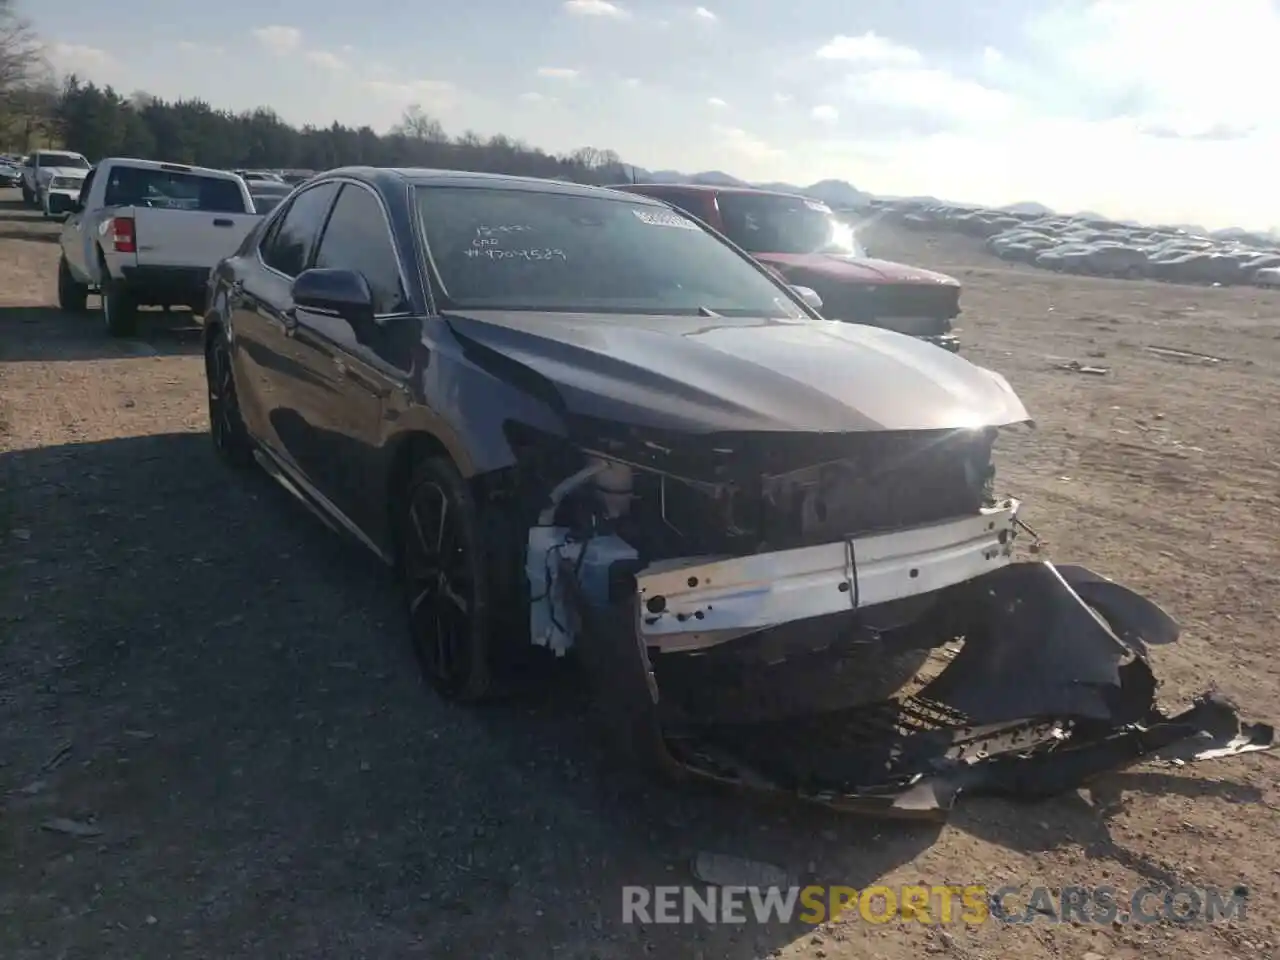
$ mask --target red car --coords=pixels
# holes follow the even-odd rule
[[[953,323],[959,312],[960,283],[947,275],[868,257],[849,226],[841,222],[826,204],[803,196],[746,188],[700,185],[650,184],[624,184],[613,189],[642,194],[665,201],[710,225],[790,284],[812,288],[823,301],[822,314],[830,319],[874,325],[919,337],[957,353],[959,347]]]

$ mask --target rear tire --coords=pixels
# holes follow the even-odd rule
[[[138,305],[132,293],[123,285],[111,278],[105,278],[102,299],[104,318],[108,334],[117,338],[129,337],[136,334]]]
[[[76,281],[74,277],[64,254],[60,258],[58,266],[57,286],[59,307],[64,311],[80,313],[85,311],[88,297],[88,285]]]

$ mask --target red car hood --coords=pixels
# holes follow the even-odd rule
[[[889,261],[835,254],[790,254],[754,253],[753,258],[778,270],[785,278],[793,270],[821,275],[832,280],[850,282],[867,285],[880,284],[944,284],[958,286],[958,280],[943,274]]]

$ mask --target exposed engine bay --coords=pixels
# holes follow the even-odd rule
[[[1072,788],[1088,777],[1148,759],[1198,759],[1271,748],[1273,728],[1242,723],[1230,705],[1210,693],[1176,716],[1159,711],[1146,646],[1175,641],[1178,625],[1156,605],[1085,568],[1015,560],[1020,503],[994,495],[994,428],[963,430],[699,439],[693,452],[652,444],[559,457],[555,483],[526,541],[532,643],[562,655],[573,648],[589,671],[612,728],[639,760],[670,773],[788,792],[837,807],[911,816],[944,813],[962,790],[1039,797]]]

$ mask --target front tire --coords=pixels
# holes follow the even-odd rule
[[[489,700],[497,695],[491,660],[500,618],[496,610],[489,544],[482,534],[478,506],[467,484],[447,457],[425,457],[414,464],[397,519],[401,537],[400,564],[411,639],[423,678],[444,699],[463,703]]]
[[[64,253],[60,258],[58,266],[57,285],[59,308],[65,311],[80,313],[85,311],[88,297],[88,286],[75,280]]]
[[[109,335],[116,338],[130,337],[136,334],[138,306],[134,296],[124,285],[109,277],[104,277],[105,286],[102,295],[102,301],[105,324]]]
[[[245,468],[253,462],[253,444],[244,423],[238,401],[228,341],[223,330],[219,328],[211,338],[206,350],[205,356],[211,438],[217,455],[225,463],[237,469]]]

